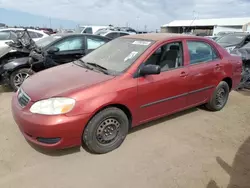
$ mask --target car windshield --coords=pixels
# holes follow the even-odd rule
[[[48,36],[37,41],[36,42],[37,46],[42,47],[44,47],[51,43],[60,38],[62,38],[62,36],[56,35],[50,35],[52,36]]]
[[[216,40],[217,43],[222,43],[233,44],[237,44],[241,42],[245,37],[245,35],[238,35],[232,34],[234,35],[229,34],[224,36],[223,36]]]
[[[144,53],[154,42],[155,41],[138,39],[126,38],[118,38],[114,40],[103,45],[82,58],[81,60],[86,63],[92,63],[96,64],[116,73],[121,73],[125,71],[128,67],[134,63],[136,59]]]

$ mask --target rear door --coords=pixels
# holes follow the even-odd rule
[[[215,48],[210,44],[206,42],[197,40],[186,40],[186,50],[188,50],[188,54],[189,58],[188,60],[189,66],[188,65],[189,79],[189,85],[188,106],[194,106],[200,104],[206,101],[211,95],[214,89],[217,85],[222,76],[223,72],[221,61],[219,54]]]

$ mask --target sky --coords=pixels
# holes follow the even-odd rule
[[[160,28],[160,25],[166,24],[174,20],[194,19],[194,15],[200,19],[205,18],[244,17],[250,17],[250,0],[172,0],[174,1],[166,0],[0,0],[0,22],[3,22],[7,24],[15,24],[38,25],[42,26],[45,25],[50,26],[49,16],[51,19],[52,27],[57,27],[61,26],[71,28],[76,26],[76,24],[105,25],[112,24],[118,26],[124,26],[128,25],[136,29],[143,30],[145,27],[152,30]]]

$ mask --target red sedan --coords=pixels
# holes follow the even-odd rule
[[[242,62],[240,57],[232,56],[212,40],[201,37],[173,34],[142,34],[140,35],[130,35],[118,38],[106,44],[79,60],[40,72],[26,80],[12,99],[12,108],[13,116],[21,131],[27,140],[41,146],[49,148],[65,148],[85,144],[93,153],[107,153],[119,147],[124,140],[130,128],[170,114],[203,104],[210,110],[219,111],[226,105],[230,91],[239,84],[241,77]]]

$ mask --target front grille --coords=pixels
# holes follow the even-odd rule
[[[17,96],[19,105],[24,108],[26,105],[27,107],[27,105],[30,101],[31,100],[29,96],[20,88],[18,91],[18,92]]]

